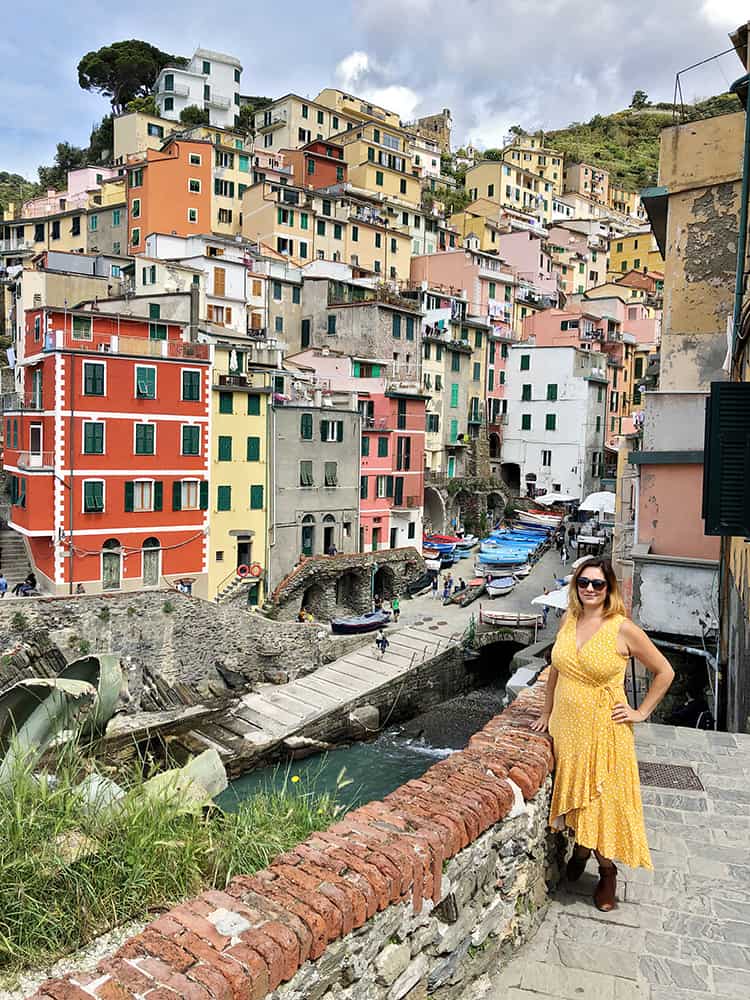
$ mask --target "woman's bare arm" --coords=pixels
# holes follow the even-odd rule
[[[627,647],[629,655],[639,660],[654,677],[648,692],[637,711],[622,703],[615,706],[611,716],[615,722],[645,722],[663,698],[674,680],[674,671],[669,662],[649,638],[644,631],[631,621],[627,620],[622,623],[620,634]]]

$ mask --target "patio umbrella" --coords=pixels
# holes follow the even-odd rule
[[[569,601],[569,588],[566,586],[548,593],[540,595],[531,600],[531,604],[535,604],[560,609],[567,610]]]
[[[579,510],[584,511],[591,511],[600,513],[615,514],[615,502],[616,498],[614,492],[603,491],[590,494],[580,505]]]

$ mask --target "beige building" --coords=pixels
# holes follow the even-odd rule
[[[472,201],[485,200],[498,206],[519,211],[546,223],[552,221],[553,197],[553,182],[519,165],[492,160],[483,160],[467,170],[465,182],[467,190]]]
[[[113,117],[114,146],[113,159],[114,164],[125,164],[129,156],[143,152],[147,149],[158,150],[168,136],[182,127],[180,123],[141,112],[132,112]]]
[[[401,129],[401,122],[398,114],[368,101],[334,88],[325,88],[316,96],[316,102],[332,110],[341,118],[348,119],[356,123],[371,121],[376,121],[395,129]]]
[[[610,205],[610,176],[608,171],[600,167],[596,167],[589,164],[571,162],[566,165],[565,170],[564,193],[571,192],[581,194],[601,204]]]
[[[542,136],[522,136],[503,147],[503,161],[539,175],[551,184],[554,194],[562,193],[564,180],[564,154],[544,145]]]
[[[297,149],[316,139],[327,139],[355,124],[358,120],[319,100],[312,101],[291,93],[285,95],[255,114],[256,148],[268,151],[284,149]]]

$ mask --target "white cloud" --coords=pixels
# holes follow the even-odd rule
[[[704,0],[702,7],[702,13],[710,23],[731,30],[748,21],[750,14],[746,0]]]
[[[335,69],[335,79],[340,89],[354,93],[390,110],[396,111],[402,119],[407,120],[413,117],[420,102],[420,97],[412,88],[402,83],[396,82],[396,71],[380,63],[364,51],[355,50],[340,60]]]

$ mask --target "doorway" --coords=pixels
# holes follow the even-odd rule
[[[389,545],[391,549],[395,549],[397,546],[398,532],[398,528],[390,528],[390,538]]]
[[[146,587],[154,587],[158,586],[160,575],[160,561],[161,553],[159,540],[153,537],[144,540],[142,553],[143,563],[142,571],[143,585]]]
[[[238,540],[236,544],[237,549],[236,566],[246,565],[249,566],[251,559],[251,542],[246,540]]]
[[[121,583],[121,560],[122,562],[120,542],[116,539],[109,539],[103,544],[102,555],[102,586],[103,590],[113,590],[120,589]]]
[[[42,424],[30,424],[29,433],[29,466],[36,469],[42,465],[42,454],[43,450],[42,443]]]
[[[381,527],[373,527],[372,532],[372,551],[378,551],[380,543],[381,537]]]
[[[314,543],[314,517],[311,515],[305,515],[302,520],[301,541],[301,551],[304,556],[309,557],[313,555]]]
[[[331,515],[326,515],[323,519],[324,531],[323,548],[324,554],[329,554],[333,548],[335,543],[335,518]]]

